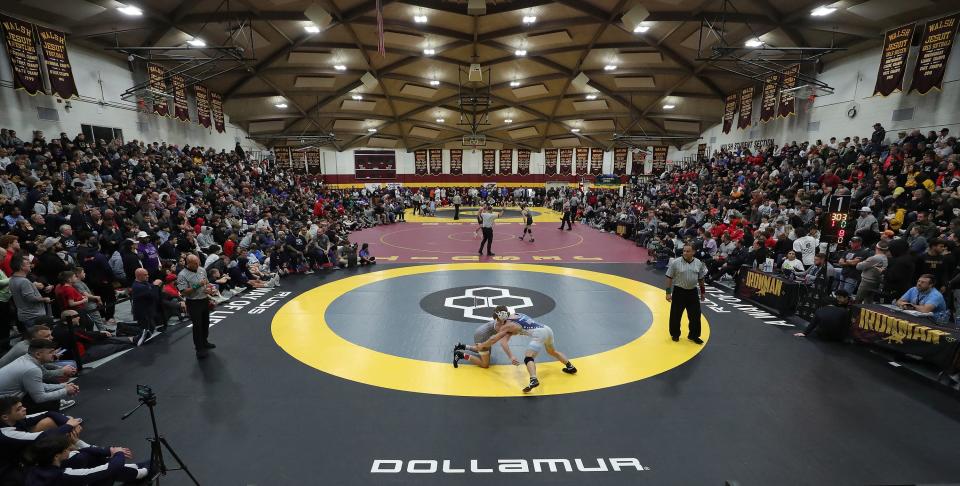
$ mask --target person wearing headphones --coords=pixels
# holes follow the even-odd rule
[[[496,307],[494,313],[496,334],[486,341],[480,344],[480,348],[488,348],[498,341],[504,340],[504,346],[514,334],[531,337],[525,352],[524,363],[530,375],[530,383],[522,389],[526,393],[539,386],[535,362],[536,356],[544,350],[564,365],[562,371],[569,374],[574,374],[578,371],[564,354],[556,350],[553,330],[549,327],[536,321],[527,315],[518,313],[512,315],[507,308],[503,305]],[[514,358],[510,361],[515,365],[519,365],[519,361]]]

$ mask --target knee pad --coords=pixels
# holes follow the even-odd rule
[[[524,364],[525,364],[529,363],[534,362],[534,358],[529,356],[526,356],[524,360]]]

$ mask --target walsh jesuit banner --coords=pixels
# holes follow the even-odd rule
[[[220,94],[215,92],[210,92],[210,103],[214,126],[217,132],[221,133],[225,132],[224,115],[223,113],[222,98]]]
[[[43,83],[40,70],[40,59],[34,43],[33,34],[34,26],[29,23],[1,15],[2,23],[7,50],[13,71],[14,83],[14,88],[24,90],[32,96],[43,91]]]
[[[482,151],[482,175],[491,176],[495,174],[496,166],[496,150],[490,149],[486,149]]]
[[[322,158],[320,148],[316,147],[306,149],[305,153],[306,159],[307,173],[311,175],[321,175],[322,171]],[[218,99],[220,95],[216,95]]]
[[[613,171],[615,175],[626,175],[626,169],[628,150],[626,147],[615,147],[613,154]]]
[[[589,148],[585,147],[578,147],[576,150],[576,175],[586,175],[588,171]]]
[[[290,147],[274,147],[273,152],[274,150],[276,165],[276,169],[280,171],[285,171],[292,168],[292,155]]]
[[[799,64],[791,67],[783,74],[782,85],[778,107],[778,117],[787,117],[795,114],[795,96],[794,91],[788,91],[796,87],[800,68]]]
[[[40,26],[34,26],[40,42],[52,93],[64,99],[68,99],[79,96],[66,48],[66,39],[64,33]]]
[[[552,148],[544,150],[545,158],[545,175],[557,175],[557,165],[558,149]]]
[[[428,155],[429,157],[429,166],[431,175],[437,175],[442,174],[442,149],[429,149]]]
[[[597,176],[602,174],[602,169],[604,150],[597,148],[592,148],[591,151],[590,174]]]
[[[731,94],[726,97],[724,105],[723,124],[722,130],[724,134],[728,134],[732,128],[738,104],[738,94]]]
[[[763,87],[761,102],[760,121],[765,123],[772,119],[776,116],[777,106],[777,97],[779,84],[781,79],[779,74],[774,74],[766,77]]]
[[[517,149],[517,173],[520,175],[528,175],[530,172],[530,160],[531,154],[530,150],[526,149]]]
[[[148,81],[150,90],[157,92],[166,92],[165,71],[161,66],[153,63],[148,63],[147,66]],[[153,112],[160,116],[169,116],[169,108],[166,97],[158,96],[153,98]]]
[[[707,144],[698,144],[697,156],[697,160],[703,160],[706,158],[706,154]]]
[[[450,149],[450,174],[455,175],[462,175],[463,159],[463,149]]]
[[[203,126],[209,128],[211,125],[210,110],[208,94],[209,92],[205,86],[198,84],[195,87],[195,91],[196,105],[198,117],[198,123]]]
[[[513,164],[513,149],[501,149],[499,152],[499,173],[502,175],[508,175],[512,174]]]
[[[639,175],[645,173],[645,162],[647,154],[645,148],[638,152],[634,150],[631,167],[631,174],[635,175]]]
[[[573,155],[574,152],[573,149],[560,149],[559,156],[559,175],[572,175]]]
[[[752,119],[752,109],[754,93],[754,87],[750,86],[742,90],[740,94],[740,105],[738,121],[737,125],[738,129],[746,129],[751,125]]]
[[[905,72],[907,59],[914,30],[915,24],[896,28],[886,32],[882,52],[875,88],[873,95],[889,96],[891,93],[902,91],[902,83]]]
[[[427,156],[427,150],[418,150],[414,152],[415,162],[415,175],[425,175],[428,173]]]
[[[910,92],[916,91],[921,94],[926,94],[932,89],[941,90],[944,74],[957,31],[957,22],[960,17],[960,13],[952,15],[928,22],[924,28],[923,35],[911,85]]]
[[[170,78],[174,89],[174,114],[176,119],[186,122],[189,121],[189,111],[187,101],[186,86],[184,78],[180,75],[175,75]]]
[[[666,163],[668,150],[668,146],[653,146],[653,170],[655,174],[659,174],[666,170]]]

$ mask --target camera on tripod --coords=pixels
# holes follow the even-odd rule
[[[147,385],[138,384],[136,389],[138,397],[141,402],[152,402],[155,406],[156,402],[156,396],[151,387]]]
[[[151,464],[156,470],[156,475],[149,479],[149,484],[159,485],[161,476],[165,476],[170,471],[183,470],[196,486],[200,486],[200,484],[164,437],[160,434],[154,409],[157,404],[157,397],[150,386],[138,384],[136,390],[139,402],[137,407],[122,416],[120,420],[125,420],[146,404],[148,409],[153,433],[153,437],[147,439],[151,446],[151,454],[150,458]],[[163,451],[164,447],[173,457],[180,467],[168,468],[165,463]]]

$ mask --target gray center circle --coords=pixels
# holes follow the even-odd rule
[[[498,285],[491,285],[479,281],[477,284],[446,289],[426,295],[420,301],[420,308],[426,313],[448,320],[466,323],[479,324],[491,320],[495,307],[501,305],[507,306],[511,311],[524,313],[532,317],[539,317],[552,311],[556,306],[556,302],[546,294],[527,288]]]

